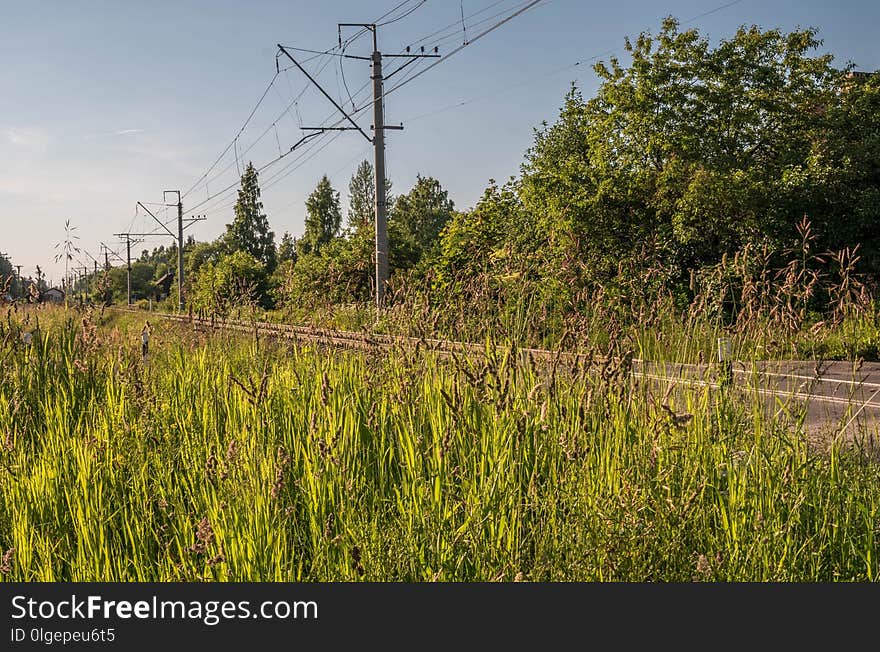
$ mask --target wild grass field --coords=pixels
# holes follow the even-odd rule
[[[351,352],[192,328],[153,320],[149,356],[142,360],[139,335],[147,315],[42,308],[8,311],[0,322],[0,579],[16,581],[858,581],[876,580],[880,467],[857,449],[840,444],[822,451],[811,448],[797,429],[767,417],[760,404],[700,387],[671,388],[634,379],[624,361],[546,368],[524,361],[510,342],[494,341],[480,357],[442,358],[426,350]],[[693,341],[688,356],[700,355]]]

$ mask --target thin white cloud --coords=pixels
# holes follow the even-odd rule
[[[92,142],[97,141],[105,141],[117,137],[131,136],[143,133],[146,130],[139,128],[126,128],[107,131],[85,133],[81,136],[84,140]]]
[[[11,127],[7,127],[0,130],[3,139],[7,141],[14,146],[25,148],[41,148],[45,147],[49,140],[48,135],[45,131],[39,129]]]

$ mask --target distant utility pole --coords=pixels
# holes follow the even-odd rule
[[[131,238],[126,234],[127,264],[127,305],[131,306],[132,303],[131,286]]]
[[[118,254],[118,253],[108,247],[105,243],[101,242],[100,244],[102,248],[104,256],[105,262],[105,271],[109,271],[111,268],[109,261],[109,255],[111,254],[118,260],[123,263],[127,262]]]
[[[85,299],[88,294],[88,284],[83,282],[87,280],[88,270],[88,266],[81,267],[82,271],[80,278],[80,296]]]
[[[115,258],[124,263],[127,261],[123,260],[119,254],[112,250],[105,244],[102,241],[100,244],[103,249],[105,262],[105,273],[109,273],[111,267],[109,263],[109,254],[113,254]],[[129,271],[129,302],[130,300],[130,269]],[[109,290],[109,300],[112,300],[112,290]],[[130,258],[130,252],[129,254],[129,260]]]
[[[424,53],[424,47],[417,53],[410,53],[408,48],[406,54],[382,54],[378,48],[377,25],[370,23],[338,23],[339,49],[343,49],[341,33],[343,27],[360,27],[372,32],[373,42],[373,51],[370,57],[339,54],[344,58],[371,61],[373,88],[373,123],[374,137],[370,138],[357,124],[351,115],[347,113],[293,57],[288,50],[278,43],[278,47],[323,94],[374,147],[375,199],[375,295],[377,309],[384,308],[386,287],[389,277],[388,252],[385,152],[385,130],[402,130],[404,126],[393,126],[385,125],[384,116],[384,94],[383,85],[385,80],[420,58],[440,58],[436,47],[433,53]],[[383,57],[404,58],[411,59],[383,78],[382,62]],[[334,130],[346,130],[351,128],[337,128]]]
[[[22,265],[16,265],[17,274],[16,277],[16,284],[17,288],[16,290],[18,298],[22,298],[24,293],[23,292],[23,286],[21,278],[21,269]]]
[[[86,255],[93,261],[93,273],[92,277],[91,286],[93,287],[97,298],[97,293],[99,288],[98,279],[98,267],[99,263],[97,259],[91,255],[88,251],[83,250]]]
[[[184,301],[183,286],[184,276],[183,249],[184,245],[183,232],[183,212],[181,194],[179,190],[167,191],[163,191],[163,201],[168,193],[177,193],[178,229],[178,311],[182,313],[184,309]]]
[[[194,222],[205,220],[206,216],[197,216],[183,220],[183,207],[179,190],[166,190],[163,194],[163,199],[169,193],[176,193],[178,200],[176,204],[166,204],[166,206],[176,206],[178,214],[178,227],[176,235],[157,217],[141,202],[137,202],[137,206],[143,208],[170,236],[176,240],[178,251],[178,268],[177,272],[178,288],[178,308],[179,312],[183,312],[185,304],[183,290],[184,275],[183,256],[184,241],[183,236],[183,232],[185,228],[191,226]],[[154,236],[160,236],[164,237],[164,234],[153,232],[149,233],[127,234],[141,237]],[[188,223],[184,228],[184,222]]]
[[[127,255],[126,263],[127,265],[127,305],[131,306],[132,302],[131,291],[131,245],[132,243],[131,234],[127,233],[113,234],[117,237],[125,238],[126,243]]]

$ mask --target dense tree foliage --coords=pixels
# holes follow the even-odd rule
[[[208,261],[200,268],[192,287],[191,301],[196,309],[203,309],[224,315],[233,307],[248,304],[268,306],[268,296],[266,284],[267,274],[263,264],[247,251],[239,250],[223,255],[216,263]]]
[[[0,255],[0,285],[5,284],[9,278],[14,276],[14,270],[11,262],[6,255]]]
[[[297,242],[296,257],[274,278],[278,289],[276,294],[281,304],[300,306],[349,303],[369,300],[372,286],[373,248],[374,231],[371,218],[365,210],[373,204],[375,195],[372,184],[372,167],[366,160],[358,167],[349,184],[350,198],[349,226],[343,233],[339,233],[341,218],[339,194],[334,189],[325,175],[307,200],[305,208],[307,212],[305,232]]]
[[[418,175],[416,184],[407,194],[396,197],[389,221],[390,260],[398,268],[407,268],[416,264],[423,258],[430,254],[434,254],[439,244],[438,236],[453,214],[454,204],[448,197],[448,193],[435,178]]]
[[[440,242],[440,250],[434,265],[436,287],[454,295],[466,290],[473,281],[496,288],[511,284],[519,288],[524,281],[539,278],[545,269],[544,262],[540,257],[540,249],[544,243],[539,237],[534,217],[524,207],[518,195],[518,184],[512,182],[500,188],[490,179],[490,185],[472,211],[455,213],[444,228]]]
[[[286,262],[294,262],[296,258],[296,240],[291,236],[289,232],[284,232],[280,244],[279,242],[277,259],[279,264],[282,264]]]
[[[235,207],[235,217],[232,223],[228,224],[224,242],[229,252],[245,251],[262,264],[265,269],[271,272],[276,263],[276,254],[274,234],[270,229],[260,198],[260,191],[257,172],[250,162],[241,177],[241,185]]]
[[[300,242],[303,252],[318,254],[322,247],[338,235],[341,224],[341,217],[340,200],[338,191],[334,190],[327,176],[324,175],[315,189],[306,200],[306,209],[305,230]]]
[[[715,262],[750,243],[778,247],[793,236],[796,224],[807,214],[827,247],[860,241],[875,250],[874,225],[878,214],[876,173],[863,165],[876,154],[876,83],[845,90],[843,73],[831,66],[831,57],[810,55],[820,44],[813,29],[785,33],[745,27],[713,49],[696,30],[680,31],[675,20],[667,18],[658,37],[645,34],[625,46],[633,62],[625,68],[617,59],[594,67],[602,80],[597,96],[585,102],[573,88],[556,124],[538,133],[523,170],[523,201],[536,214],[544,216],[551,243],[574,250],[579,259],[591,261],[585,272],[592,278],[607,280],[615,276],[621,259],[642,255],[645,243],[651,243],[656,257],[682,278],[690,269]],[[851,155],[862,152],[862,161]]]

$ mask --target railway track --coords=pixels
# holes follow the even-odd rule
[[[330,347],[361,350],[389,349],[393,347],[420,348],[444,354],[464,354],[481,355],[486,353],[486,347],[480,344],[431,338],[422,338],[350,331],[343,331],[268,322],[227,319],[214,319],[168,313],[150,312],[149,316],[192,325],[197,328],[220,329],[278,337],[291,340],[313,343]],[[582,362],[605,364],[613,359],[591,354],[530,348],[519,348],[518,352],[521,356],[535,360],[558,360],[567,364]],[[143,311],[122,309],[126,312],[143,315]],[[642,361],[634,360],[636,364]]]
[[[737,388],[742,392],[749,392],[772,399],[782,399],[810,404],[820,404],[880,414],[880,363],[867,363],[856,370],[850,363],[834,362],[821,364],[811,361],[733,363],[732,370]],[[349,331],[342,331],[268,322],[227,319],[214,319],[169,313],[151,312],[150,317],[188,324],[201,329],[222,329],[317,344],[326,347],[357,350],[378,350],[396,347],[420,348],[444,355],[485,355],[487,350],[484,345],[466,342]],[[722,386],[718,365],[675,364],[651,362],[637,358],[629,358],[624,363],[634,377],[664,383],[708,387],[716,390]],[[621,360],[584,353],[533,348],[518,349],[518,354],[529,361],[571,367],[581,364],[603,368],[620,364]],[[143,315],[142,311],[121,309],[126,312]]]

